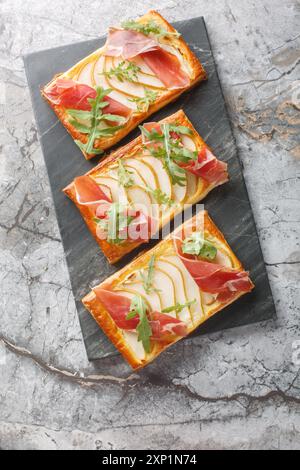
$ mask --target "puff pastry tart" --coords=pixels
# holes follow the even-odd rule
[[[42,93],[87,159],[92,157],[115,144],[140,123],[153,113],[175,99],[182,93],[207,77],[201,64],[180,35],[157,11],[151,11],[135,21],[125,21],[120,26],[109,29],[106,44],[65,72],[54,77],[52,81],[43,88]]]
[[[96,287],[83,299],[83,303],[106,334],[133,368],[139,368],[148,364],[165,349],[193,331],[210,317],[244,294],[252,290],[254,286],[241,264],[230,248],[223,236],[209,217],[205,210],[182,225],[152,249],[135,259],[131,263]]]
[[[212,189],[228,180],[227,165],[216,158],[196,131],[182,110],[157,123],[152,122],[141,125],[141,136],[114,152],[84,176],[77,177],[64,191],[75,203],[101,248],[110,263],[114,263],[141,244],[148,241],[177,214],[205,197]]]

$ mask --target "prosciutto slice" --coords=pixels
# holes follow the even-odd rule
[[[188,164],[180,164],[180,166],[184,168],[191,173],[199,177],[201,177],[209,183],[214,183],[212,184],[218,185],[222,184],[228,181],[227,164],[217,159],[207,147],[201,147],[203,148],[199,151],[197,160],[192,162]]]
[[[99,201],[104,201],[111,202],[111,200],[104,192],[98,184],[88,175],[84,175],[75,178],[74,183],[76,194],[77,201],[81,204],[97,203]]]
[[[168,89],[186,88],[190,83],[190,78],[182,69],[180,62],[176,55],[165,50],[155,39],[136,31],[114,28],[110,28],[105,46],[104,54],[107,56],[120,57],[126,60],[134,59],[135,57],[140,56],[151,70]]]
[[[115,28],[110,28],[108,34],[107,41],[106,41],[104,54],[107,56],[118,57],[122,56],[126,60],[131,59],[143,53],[152,51],[157,50],[159,46],[156,40],[152,38],[141,33],[130,30],[121,29]]]
[[[249,277],[249,273],[244,271],[238,271],[221,265],[221,264],[205,261],[193,256],[184,254],[181,249],[182,240],[176,237],[174,241],[177,252],[184,265],[202,291],[213,294],[217,294],[216,299],[221,302],[225,302],[236,296],[239,292],[248,292],[252,290],[253,285]]]
[[[130,310],[130,306],[131,302],[129,298],[121,294],[99,287],[95,287],[93,290],[96,296],[108,312],[119,328],[126,330],[135,330],[139,322],[139,316],[129,320],[125,319]],[[170,335],[183,336],[187,335],[187,328],[185,323],[171,316],[158,312],[151,312],[149,321],[152,332],[152,340],[161,340],[169,338]]]
[[[70,79],[59,78],[44,90],[44,93],[51,103],[70,109],[82,110],[87,111],[91,110],[91,105],[88,100],[96,98],[96,90],[89,86]],[[119,115],[127,118],[132,113],[131,109],[119,102],[108,96],[105,96],[104,101],[108,103],[104,110],[105,113]]]
[[[180,62],[176,55],[170,53],[161,48],[160,49],[153,51],[141,54],[142,59],[144,60],[147,65],[152,71],[168,89],[184,88],[190,85],[190,79],[188,75],[182,70]]]

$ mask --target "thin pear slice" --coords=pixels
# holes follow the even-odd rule
[[[119,80],[114,76],[110,77],[106,76],[106,80],[111,88],[125,95],[130,98],[139,97],[144,97],[144,87],[139,84],[127,81],[123,82]],[[104,70],[107,72],[115,68],[114,67],[111,57],[106,57],[105,60]]]
[[[177,266],[180,270],[182,274],[184,281],[185,289],[188,300],[196,299],[196,302],[191,305],[190,308],[194,322],[197,323],[204,315],[200,293],[200,289],[178,256],[174,254],[169,256],[163,257],[161,259],[169,262]]]
[[[123,163],[125,168],[128,172],[129,172],[131,177],[136,185],[144,187],[148,185],[147,184],[146,181],[142,175],[137,169],[126,163],[126,161],[125,159]]]
[[[156,189],[158,186],[158,184],[156,180],[156,175],[151,167],[145,163],[139,158],[125,158],[124,160],[124,164],[128,165],[132,168],[136,169],[137,172],[141,175],[142,175],[148,187],[152,189]]]
[[[187,203],[192,199],[194,200],[194,197],[197,191],[198,187],[198,178],[193,174],[187,171],[186,174],[186,185],[187,191],[186,189],[186,194],[184,202]]]
[[[187,192],[187,180],[186,183],[183,185],[182,186],[177,184],[173,185],[172,190],[173,195],[173,199],[177,202],[182,202],[185,200]]]
[[[102,73],[104,70],[105,58],[102,54],[94,64],[91,72],[92,74],[92,80],[95,85],[101,86],[105,89],[112,88],[108,82],[106,78]],[[127,96],[120,92],[116,90],[112,89],[112,90],[109,94],[110,97],[125,105],[133,110],[136,110],[136,104],[129,100]]]
[[[156,176],[157,185],[170,199],[172,196],[172,184],[169,176],[166,170],[164,169],[163,164],[160,159],[152,156],[144,155],[140,158],[141,161],[145,163],[150,167],[151,167]]]
[[[161,301],[161,305],[162,309],[175,304],[176,299],[175,290],[174,284],[170,276],[170,275],[158,268],[155,268],[154,272],[153,281],[153,287],[157,290]],[[176,318],[176,315],[173,311],[170,315]]]
[[[152,216],[152,202],[151,198],[144,188],[140,186],[131,186],[126,190],[129,203],[131,203],[133,207],[137,209],[150,216]]]
[[[138,281],[132,282],[134,283],[129,282],[124,283],[122,288],[120,289],[126,292],[135,295],[141,295],[141,296],[148,304],[151,311],[156,311],[160,312],[162,307],[161,306],[161,302],[160,298],[157,293],[153,290],[150,294],[146,294],[145,290],[142,283]]]
[[[157,89],[164,90],[166,89],[162,82],[154,75],[148,73],[146,74],[141,71],[142,72],[137,72],[136,76],[137,80],[134,80],[134,83],[143,85],[144,87],[148,87]],[[118,66],[122,61],[123,63],[123,59],[121,58],[115,57],[117,58],[112,58],[112,67],[114,68]]]
[[[78,75],[77,78],[77,80],[81,83],[91,86],[93,86],[91,78],[91,74],[93,66],[93,62],[88,62],[81,70]]]
[[[91,78],[94,85],[98,86],[102,86],[103,88],[107,88],[108,86],[105,77],[102,73],[104,68],[104,61],[105,59],[103,55],[101,54],[99,58],[93,63],[93,67],[91,73],[92,73],[92,77]]]
[[[93,178],[96,182],[97,184],[101,185],[105,185],[109,187],[111,191],[112,199],[113,202],[118,202],[122,204],[127,204],[128,202],[126,192],[123,187],[119,184],[118,180],[107,175],[103,175],[99,176],[94,176]]]
[[[176,299],[175,303],[185,304],[189,300],[194,300],[192,299],[188,299],[186,291],[184,282],[184,278],[181,271],[176,264],[170,263],[167,258],[166,260],[160,258],[156,260],[155,269],[160,268],[164,272],[168,274],[172,280],[175,289]],[[188,307],[185,307],[178,315],[179,319],[190,325],[192,323],[192,319],[190,311]],[[174,305],[173,303],[168,306]]]
[[[182,135],[181,139],[183,146],[192,151],[194,151],[196,150],[196,146],[194,140],[190,137],[186,135]]]

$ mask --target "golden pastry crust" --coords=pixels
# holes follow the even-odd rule
[[[173,341],[169,343],[161,343],[155,342],[153,347],[151,353],[146,355],[146,358],[142,360],[138,358],[125,340],[121,329],[118,328],[108,312],[101,303],[93,291],[92,291],[81,300],[104,332],[128,362],[133,369],[141,368],[153,361],[160,353],[182,338],[178,337]],[[169,245],[173,243],[172,238],[173,234],[170,234],[167,238],[159,243],[153,248],[145,253],[141,254],[128,265],[105,280],[100,286],[104,289],[113,289],[118,285],[133,272],[147,266],[152,255],[158,256],[167,251]],[[195,223],[197,218],[204,217],[204,230],[206,231],[226,247],[233,263],[233,268],[243,272],[243,267],[240,261],[235,255],[226,241],[223,234],[215,225],[206,211],[201,211],[188,222]],[[189,334],[209,318],[229,305],[246,293],[240,291],[236,296],[229,301],[224,303],[217,303],[210,308],[201,318],[195,326],[189,328],[188,332]],[[174,232],[181,230],[185,224],[183,224]],[[253,289],[255,284],[251,283]]]
[[[188,46],[181,36],[178,38],[173,38],[165,41],[166,44],[169,43],[176,47],[180,52],[184,59],[188,64],[191,71],[190,81],[190,85],[184,88],[167,91],[157,98],[155,102],[150,105],[147,112],[133,113],[124,127],[118,131],[112,136],[99,139],[96,139],[94,145],[95,149],[105,150],[116,144],[140,123],[148,118],[152,114],[176,99],[184,92],[190,89],[198,83],[207,78],[206,72],[200,62]],[[54,82],[58,78],[64,74],[62,73],[55,76],[41,91],[42,96],[45,98],[73,139],[86,143],[88,139],[87,135],[79,132],[69,121],[68,115],[63,107],[51,103],[43,91]],[[158,12],[152,10],[137,20],[140,22],[146,22],[149,20],[154,20],[170,32],[177,32]],[[83,153],[86,159],[92,159],[95,155]]]
[[[110,263],[115,263],[128,253],[144,243],[140,241],[132,242],[125,242],[120,245],[109,244],[106,240],[102,240],[97,237],[96,230],[97,226],[94,220],[94,216],[88,207],[77,202],[74,181],[63,190],[68,197],[74,202],[81,213],[88,227],[105,255]],[[141,148],[142,142],[141,135],[129,143],[113,152],[105,159],[87,173],[88,175],[99,174],[99,171],[104,172],[117,160],[125,156],[133,155],[137,150]],[[199,149],[204,146],[209,148],[201,137],[197,132],[183,111],[179,111],[159,122],[162,123],[176,123],[190,128],[193,132],[193,138],[196,145]],[[185,209],[197,202],[203,199],[214,186],[204,181],[203,182],[200,198],[197,191],[189,201],[185,205]],[[179,209],[177,212],[173,212],[168,220],[170,220],[183,209]]]

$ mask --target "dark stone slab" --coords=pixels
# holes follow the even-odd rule
[[[212,148],[217,156],[229,164],[230,183],[214,190],[205,200],[205,207],[217,225],[223,232],[234,251],[251,274],[256,287],[252,293],[245,296],[208,321],[193,334],[198,335],[269,319],[275,316],[275,309],[244,179],[224,101],[203,17],[175,23],[175,27],[179,30],[204,65],[209,75],[209,80],[184,95],[179,99],[154,115],[153,120],[159,120],[183,108],[197,130]],[[53,198],[77,308],[88,358],[92,360],[116,354],[116,350],[81,303],[81,298],[95,285],[114,272],[134,257],[133,253],[113,268],[108,265],[75,206],[61,191],[73,178],[86,172],[97,163],[97,159],[86,161],[79,150],[47,104],[41,98],[39,89],[57,73],[62,72],[103,44],[105,38],[101,38],[30,54],[24,58],[25,66],[41,143],[49,177]],[[118,145],[122,145],[138,135],[138,131],[134,131]]]

